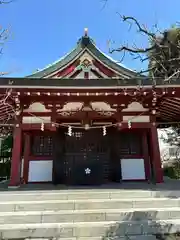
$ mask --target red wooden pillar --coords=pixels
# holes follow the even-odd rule
[[[143,154],[144,157],[145,169],[146,180],[148,180],[149,182],[150,178],[150,158],[148,150],[148,144],[147,140],[148,134],[147,128],[146,130],[144,130],[142,137]]]
[[[19,124],[17,124],[14,130],[13,139],[12,160],[11,158],[11,171],[10,182],[9,186],[14,187],[19,186],[20,184],[21,166],[21,160],[22,142],[22,132],[21,128]]]
[[[24,153],[24,165],[23,172],[23,176],[25,183],[28,183],[28,179],[29,163],[30,147],[30,134],[25,134]]]
[[[153,166],[154,172],[156,183],[162,183],[163,181],[163,170],[161,164],[160,150],[159,148],[158,135],[156,126],[152,126],[150,129],[150,139],[151,159]]]

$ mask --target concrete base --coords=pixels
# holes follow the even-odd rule
[[[16,189],[20,188],[20,184],[19,186],[8,186],[8,189]]]

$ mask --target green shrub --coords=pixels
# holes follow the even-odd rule
[[[175,163],[171,166],[164,167],[164,176],[167,176],[173,179],[180,179],[180,165],[178,161],[177,163]]]

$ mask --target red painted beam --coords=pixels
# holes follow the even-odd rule
[[[36,156],[30,155],[29,157],[29,161],[47,161],[45,160],[49,161],[47,160],[53,160],[53,156]]]
[[[111,95],[113,96],[106,96],[102,95],[96,96],[91,96],[89,93],[89,96],[45,96],[47,95],[41,96],[32,96],[34,97],[29,96],[22,98],[21,102],[24,104],[27,104],[35,102],[41,102],[47,104],[60,104],[60,105],[64,104],[68,102],[106,102],[109,104],[127,104],[131,102],[133,97],[121,95],[119,96]]]
[[[22,124],[22,127],[23,131],[36,130],[42,131],[41,130],[41,124]],[[55,131],[55,130],[51,123],[47,123],[49,124],[45,124],[44,129],[45,130],[41,132],[44,133],[42,132],[48,131]]]
[[[55,74],[51,76],[51,78],[58,77],[64,77],[69,74],[73,72],[78,65],[80,61],[76,61],[67,66],[62,70],[60,70],[55,73],[53,73]]]
[[[131,129],[143,129],[150,128],[152,127],[152,123],[131,123],[131,127],[129,130],[128,125],[128,123],[127,122],[123,122],[121,126],[122,127],[118,127],[119,130],[127,130],[131,131]],[[41,124],[24,124],[23,123],[22,128],[24,131],[37,130],[40,132],[41,126]],[[46,130],[42,131],[42,134],[46,132],[47,131],[52,131],[53,133],[54,129],[52,126],[52,124],[45,124],[45,129]],[[61,125],[60,123],[59,126]],[[81,128],[81,125],[80,126]]]
[[[145,122],[139,123],[141,122],[137,123],[132,122],[131,124],[131,128],[129,129],[128,127],[128,123],[126,122],[122,122],[122,126],[118,128],[121,130],[126,129],[127,129],[131,130],[132,129],[140,129],[138,128],[142,129],[151,128],[152,127],[152,123],[143,123]]]
[[[132,112],[127,111],[129,112],[121,112],[121,115],[124,116],[139,116],[137,115],[145,116],[149,116],[150,115],[149,111],[143,112],[136,112],[130,111]]]
[[[51,117],[51,112],[23,112],[23,117],[34,117],[30,114],[36,115],[34,116],[45,117]]]
[[[101,72],[106,75],[106,76],[111,77],[115,76],[115,73],[111,70],[103,65],[103,64],[96,60],[93,60],[93,62],[94,66],[98,68],[100,72]]]
[[[148,116],[151,114],[148,112],[122,112],[118,113],[114,112],[113,117],[114,118],[116,118],[115,115],[126,116],[140,116],[138,115],[144,116]],[[49,112],[24,112],[23,115],[23,117],[32,117],[31,113],[32,114],[38,117],[51,117],[51,113]],[[101,119],[106,118],[110,118],[104,115],[99,114],[98,111],[92,111],[94,112],[89,112],[90,116],[95,117],[93,116],[97,116],[99,120],[99,118],[103,118]],[[69,118],[71,118],[74,114],[76,115],[83,114],[86,112],[79,110],[81,111],[72,111],[71,110],[72,114]],[[61,115],[57,113],[55,113],[55,117],[57,118],[57,117],[61,118]],[[62,116],[62,118],[66,118],[64,117]],[[104,111],[107,112],[109,111]]]

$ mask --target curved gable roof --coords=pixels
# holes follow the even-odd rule
[[[137,77],[137,73],[125,67],[118,63],[108,56],[106,55],[97,48],[91,38],[87,36],[83,36],[83,37],[79,39],[75,48],[69,53],[64,56],[57,61],[43,69],[35,73],[28,76],[26,77],[31,78],[44,78],[48,76],[50,74],[56,71],[61,69],[66,66],[75,59],[86,49],[91,53],[100,61],[105,65],[115,71],[126,76],[128,78]]]

